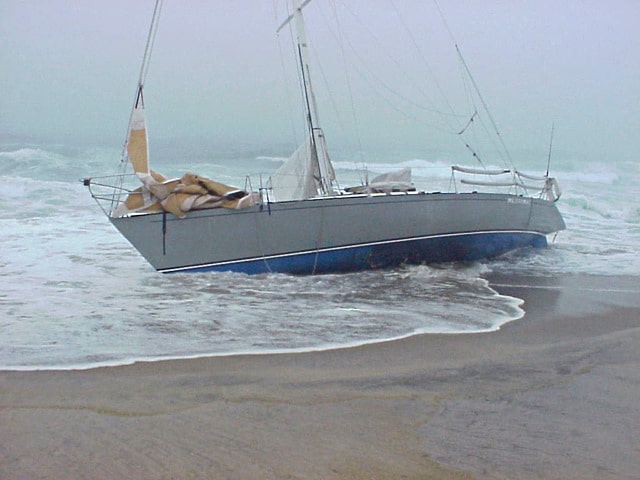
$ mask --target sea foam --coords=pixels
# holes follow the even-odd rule
[[[544,276],[576,273],[637,276],[640,271],[640,213],[636,198],[638,166],[590,164],[579,170],[558,161],[553,173],[559,180],[564,193],[558,204],[568,226],[547,249],[518,251],[490,262],[467,265],[422,266],[353,274],[298,277],[283,275],[261,275],[253,277],[221,273],[161,275],[155,272],[109,223],[78,179],[87,176],[115,171],[121,153],[116,149],[31,145],[0,147],[0,181],[3,185],[0,209],[0,369],[84,368],[166,358],[314,350],[352,346],[423,333],[453,333],[490,331],[523,316],[519,299],[499,295],[484,278],[488,271]],[[446,191],[451,172],[447,162],[410,156],[405,161],[369,164],[370,174],[406,167],[412,168],[417,188]],[[249,164],[247,152],[237,161],[204,155],[172,166],[177,171],[201,167],[205,175],[242,182]],[[358,182],[362,164],[337,160],[338,174]],[[256,168],[273,171],[287,154],[259,158]],[[166,158],[159,166],[166,169],[172,163]]]

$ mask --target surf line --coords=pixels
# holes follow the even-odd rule
[[[490,282],[490,286],[495,287],[520,288],[542,289],[551,290],[568,290],[591,291],[597,292],[620,293],[639,293],[640,295],[640,290],[626,289],[604,289],[600,288],[578,287],[552,286],[536,285],[514,284],[498,283],[494,283]]]

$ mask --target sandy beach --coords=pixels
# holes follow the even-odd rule
[[[81,371],[0,372],[0,479],[432,479],[632,479],[640,470],[640,286],[636,277],[563,276],[558,278],[494,276],[488,278],[499,292],[524,299],[525,317],[487,334],[427,335],[354,348],[312,353],[225,357],[149,363]]]

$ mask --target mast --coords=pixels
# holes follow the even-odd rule
[[[315,158],[320,176],[318,180],[320,193],[324,195],[331,195],[336,193],[333,183],[335,179],[335,174],[327,151],[326,142],[320,123],[317,105],[311,82],[309,64],[308,46],[302,9],[312,1],[306,0],[301,5],[300,0],[294,0],[294,13],[287,18],[279,27],[278,32],[293,19],[295,25],[298,57],[300,63],[304,94],[305,105],[307,114],[307,121],[310,137],[312,154]]]

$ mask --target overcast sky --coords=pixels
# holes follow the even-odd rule
[[[638,160],[637,146],[640,127],[640,1],[634,0],[502,0],[439,0],[442,12],[507,143],[514,148],[545,150],[551,123],[556,123],[556,148],[591,161]],[[328,138],[338,143],[353,142],[357,131],[362,141],[438,146],[451,139],[453,127],[463,124],[474,109],[467,101],[452,40],[431,0],[315,0],[304,11],[314,58],[314,80]],[[288,29],[276,37],[275,30],[286,14],[284,1],[259,0],[165,0],[146,86],[146,101],[151,134],[163,138],[192,136],[231,141],[286,143],[301,130]],[[68,142],[74,137],[104,144],[123,141],[154,2],[150,0],[0,0],[0,136],[31,136]],[[436,117],[430,110],[449,111],[447,102],[460,117]]]

